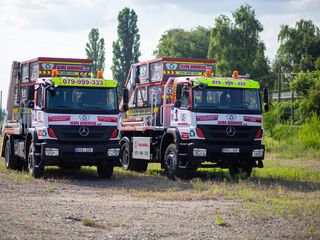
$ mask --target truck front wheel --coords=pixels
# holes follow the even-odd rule
[[[169,179],[175,180],[176,177],[184,179],[189,178],[189,175],[190,169],[184,168],[180,168],[180,163],[177,152],[175,144],[170,144],[167,148],[164,157],[165,173]]]
[[[15,170],[19,168],[19,161],[18,157],[13,154],[13,151],[11,145],[10,140],[9,138],[6,142],[5,149],[5,164],[7,169],[13,169]]]
[[[97,166],[97,171],[100,178],[111,178],[113,174],[113,168],[114,170],[113,162],[107,159],[99,162]]]
[[[29,148],[28,159],[28,166],[30,175],[34,177],[35,178],[39,178],[43,177],[44,173],[44,165],[41,163],[40,158],[36,153],[34,142],[33,144],[32,142]]]
[[[130,149],[129,142],[128,144],[127,142],[123,144],[121,148],[121,158],[120,160],[122,169],[125,170],[132,170],[132,161],[130,153]]]

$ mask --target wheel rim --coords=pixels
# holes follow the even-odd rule
[[[28,156],[28,166],[30,174],[33,176],[34,170],[34,150],[33,146],[31,147],[30,148]]]
[[[121,161],[122,165],[122,168],[126,170],[128,169],[130,159],[129,161],[129,150],[128,152],[127,148],[125,148],[122,155],[122,163]]]
[[[166,158],[166,162],[167,168],[170,174],[174,174],[176,168],[177,162],[177,157],[175,152],[171,151],[167,154]]]
[[[9,163],[10,153],[10,149],[9,144],[6,144],[5,151],[5,164],[7,168],[9,167]]]

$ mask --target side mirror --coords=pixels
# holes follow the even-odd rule
[[[181,106],[181,100],[177,100],[179,99],[175,100],[174,105],[176,108],[180,108]]]
[[[267,99],[269,98],[268,95],[268,90],[269,89],[265,88],[263,90],[263,101],[264,103],[268,103],[269,100]]]
[[[34,108],[34,101],[33,100],[29,100],[27,103],[27,108]]]
[[[179,83],[176,87],[176,100],[181,100],[182,90],[182,85],[180,84]]]
[[[27,100],[33,100],[34,98],[34,94],[35,88],[34,90],[34,85],[30,85],[32,86],[28,86],[27,89]]]
[[[265,88],[263,90],[263,99],[264,105],[264,109],[267,113],[269,110],[269,103],[268,90],[269,89]]]
[[[128,110],[129,94],[128,90],[129,89],[125,88],[123,90],[123,104],[122,109],[123,111],[127,111]]]

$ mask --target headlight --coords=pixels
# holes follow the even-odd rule
[[[207,151],[206,149],[198,148],[194,148],[193,151],[193,155],[199,157],[205,157],[207,155]]]
[[[59,156],[59,149],[55,148],[45,148],[45,155],[48,156]]]
[[[264,153],[264,149],[256,149],[252,151],[252,157],[263,157]]]
[[[120,148],[115,148],[113,149],[108,149],[108,154],[107,152],[108,156],[119,156],[120,150]]]

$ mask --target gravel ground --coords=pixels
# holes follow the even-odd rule
[[[192,191],[188,187],[189,183],[168,181],[164,176],[152,176],[117,174],[110,180],[102,180],[89,174],[82,177],[66,178],[57,173],[53,172],[48,179],[37,180],[29,179],[21,181],[15,181],[9,178],[7,173],[0,173],[0,239],[300,239],[299,233],[290,222],[282,218],[270,215],[266,218],[256,218],[248,213],[241,200],[227,200],[223,199],[207,200],[182,200],[166,201],[145,197],[135,197],[126,189],[157,189],[173,194],[169,189],[173,187],[179,191]],[[218,226],[215,219],[218,214],[225,222],[225,226]]]

